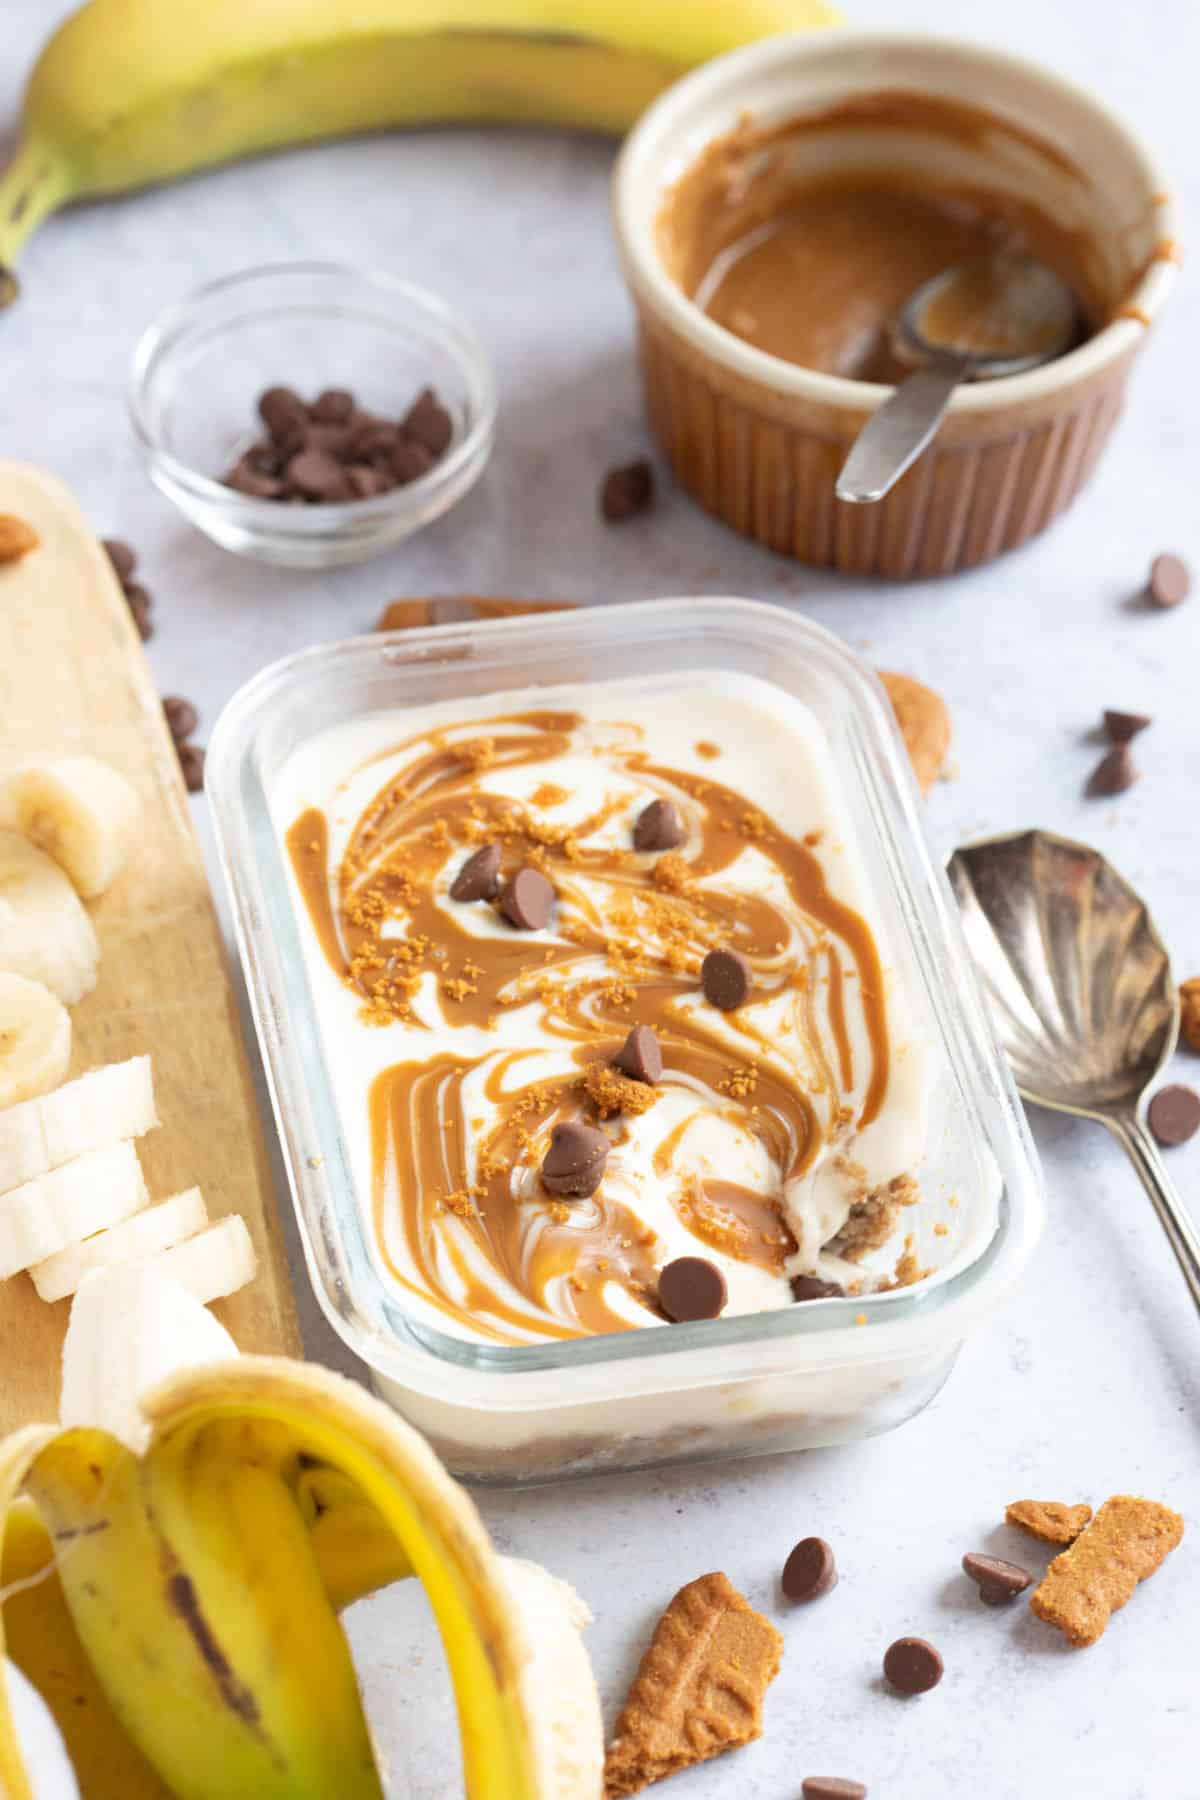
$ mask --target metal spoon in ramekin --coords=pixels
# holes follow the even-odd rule
[[[1097,851],[1048,832],[1034,830],[972,842],[957,849],[947,865],[971,952],[990,1003],[991,1014],[1023,1098],[1038,1105],[1100,1121],[1111,1130],[1134,1162],[1198,1307],[1200,1303],[1200,1235],[1171,1181],[1145,1119],[1147,1091],[1176,1047],[1180,1005],[1166,949],[1141,898]]]
[[[1000,253],[949,268],[915,290],[891,326],[894,346],[899,359],[918,364],[862,427],[836,480],[837,498],[856,504],[881,500],[933,439],[955,389],[962,383],[1020,374],[1052,360],[1069,348],[1079,329],[1079,309],[1068,285],[1046,265],[1030,257]]]

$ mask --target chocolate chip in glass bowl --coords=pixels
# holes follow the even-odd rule
[[[663,1058],[656,1035],[650,1027],[641,1024],[634,1026],[614,1060],[614,1066],[632,1079],[652,1085],[659,1081],[663,1072]]]
[[[349,493],[345,470],[339,461],[327,451],[315,448],[304,448],[289,460],[286,471],[287,482],[292,490],[311,500],[328,503],[349,498]]]
[[[453,424],[450,414],[437,398],[432,389],[427,387],[420,394],[400,424],[403,435],[421,446],[435,459],[444,455],[453,438]]]
[[[497,843],[488,843],[476,850],[463,864],[449,890],[451,899],[460,902],[494,899],[498,890],[501,859],[501,846]]]
[[[522,930],[541,930],[548,924],[552,913],[555,897],[554,887],[544,874],[532,867],[526,866],[516,872],[499,892],[499,909],[512,926]]]
[[[669,799],[659,798],[648,803],[638,815],[633,828],[633,847],[640,852],[655,852],[673,849],[684,841],[686,834],[684,824],[675,805]]]
[[[436,458],[425,445],[413,439],[397,435],[390,446],[387,453],[389,466],[398,484],[402,486],[421,478],[434,466]]]
[[[310,411],[311,418],[315,423],[342,426],[350,424],[355,414],[356,408],[354,394],[346,389],[331,388],[323,391],[312,404]]]
[[[701,966],[701,983],[704,994],[709,1003],[723,1011],[734,1011],[746,1001],[751,989],[751,971],[747,961],[739,952],[717,948],[706,955]]]
[[[303,430],[309,422],[308,409],[298,394],[288,387],[278,385],[267,389],[259,397],[257,409],[262,422],[276,441],[295,435],[298,430]]]
[[[727,1285],[721,1270],[705,1257],[682,1256],[666,1264],[660,1272],[658,1286],[658,1297],[661,1308],[674,1323],[713,1319],[720,1315],[727,1301]]]
[[[555,1196],[584,1198],[594,1193],[603,1179],[609,1151],[609,1140],[603,1132],[580,1121],[566,1121],[555,1126],[541,1166],[541,1180],[547,1191]]]

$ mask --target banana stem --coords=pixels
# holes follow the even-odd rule
[[[66,197],[68,181],[61,159],[33,135],[22,136],[12,159],[0,176],[0,309],[10,304],[19,294],[19,283],[13,267],[23,245],[37,227]]]

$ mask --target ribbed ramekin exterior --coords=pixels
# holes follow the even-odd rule
[[[641,304],[638,309],[641,362],[648,410],[656,434],[680,484],[709,511],[742,534],[807,564],[856,575],[903,579],[935,576],[977,566],[1037,535],[1069,505],[1090,477],[1121,408],[1131,354],[1036,406],[947,419],[934,445],[880,504],[852,506],[835,499],[835,475],[866,415],[786,395],[743,378],[706,358]]]

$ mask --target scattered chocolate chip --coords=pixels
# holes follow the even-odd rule
[[[1179,604],[1187,598],[1191,589],[1191,574],[1187,565],[1178,555],[1171,553],[1162,553],[1153,558],[1146,592],[1151,602],[1161,608],[1169,608]]]
[[[791,1289],[794,1302],[802,1302],[834,1297],[844,1297],[844,1289],[837,1283],[824,1280],[812,1275],[803,1274],[792,1277]]]
[[[453,438],[453,423],[449,413],[430,388],[425,388],[420,394],[402,421],[401,428],[404,435],[424,448],[434,460],[444,455]]]
[[[1033,1577],[1028,1571],[1016,1564],[981,1553],[966,1553],[962,1559],[963,1572],[978,1586],[981,1600],[991,1606],[1002,1605],[1014,1599],[1031,1584]]]
[[[781,1586],[786,1597],[796,1602],[806,1602],[826,1594],[836,1586],[838,1577],[834,1556],[828,1542],[814,1535],[799,1541],[787,1557],[781,1576]]]
[[[550,920],[556,893],[549,880],[537,869],[526,866],[516,872],[499,892],[499,904],[502,914],[515,927],[522,930],[538,930],[544,928]]]
[[[566,1121],[555,1126],[541,1168],[542,1183],[548,1192],[557,1196],[588,1197],[597,1190],[604,1175],[609,1149],[609,1140],[601,1130],[578,1121]]]
[[[1200,1127],[1200,1093],[1186,1084],[1173,1084],[1156,1091],[1149,1104],[1148,1119],[1151,1131],[1159,1144],[1165,1147],[1176,1147],[1189,1140]]]
[[[406,485],[420,478],[434,466],[436,458],[425,445],[413,439],[399,436],[392,441],[387,451],[389,466],[399,485]]]
[[[670,800],[659,798],[648,803],[638,815],[633,828],[633,841],[635,849],[641,852],[665,851],[676,847],[684,841],[686,834],[685,827],[676,807]]]
[[[340,463],[326,451],[307,447],[292,457],[287,466],[287,480],[293,490],[315,501],[336,502],[348,497],[348,488],[344,471]]]
[[[184,743],[177,746],[178,757],[188,792],[194,793],[201,791],[204,785],[205,751],[202,747],[189,743]]]
[[[929,1691],[939,1683],[944,1673],[943,1659],[935,1647],[925,1640],[915,1637],[901,1637],[890,1646],[883,1659],[883,1674],[888,1683],[899,1692],[906,1695],[915,1695]]]
[[[675,1259],[664,1266],[659,1275],[658,1298],[663,1311],[675,1323],[717,1318],[727,1302],[727,1285],[721,1270],[706,1258],[684,1256]]]
[[[605,475],[600,494],[600,512],[608,523],[621,523],[647,510],[652,503],[654,490],[653,470],[648,460],[639,459],[629,464],[612,468]]]
[[[450,899],[462,902],[493,899],[498,891],[501,850],[499,843],[487,843],[474,852],[461,867],[450,889]]]
[[[744,1003],[751,989],[751,974],[748,962],[739,952],[718,949],[711,951],[705,956],[701,968],[701,983],[705,997],[714,1006],[723,1011],[734,1011]]]
[[[122,583],[125,596],[142,641],[148,641],[153,633],[152,611],[153,601],[149,591],[136,582]]]
[[[115,572],[121,582],[126,582],[131,578],[136,565],[136,553],[125,541],[107,538],[102,540],[102,545]]]
[[[1127,790],[1138,778],[1138,772],[1133,764],[1127,742],[1118,742],[1107,752],[1093,771],[1087,784],[1087,794],[1092,797],[1103,797],[1114,796]]]
[[[1105,709],[1103,713],[1104,728],[1111,742],[1115,744],[1126,743],[1151,725],[1152,720],[1149,716],[1109,709]]]
[[[802,1800],[867,1800],[868,1788],[856,1780],[822,1776],[804,1778],[801,1790]]]
[[[308,410],[298,394],[288,387],[276,386],[263,391],[258,402],[258,413],[273,438],[277,441],[304,429],[308,423]]]
[[[347,390],[332,388],[323,391],[312,405],[310,415],[313,421],[321,424],[346,425],[350,423],[355,413],[355,402],[353,394]]]
[[[663,1070],[662,1053],[654,1031],[646,1025],[637,1025],[630,1032],[614,1060],[614,1066],[633,1079],[653,1085],[660,1080]]]
[[[199,715],[195,705],[185,698],[178,696],[169,696],[163,699],[163,708],[167,723],[173,738],[177,743],[182,743],[192,735],[199,723]]]

